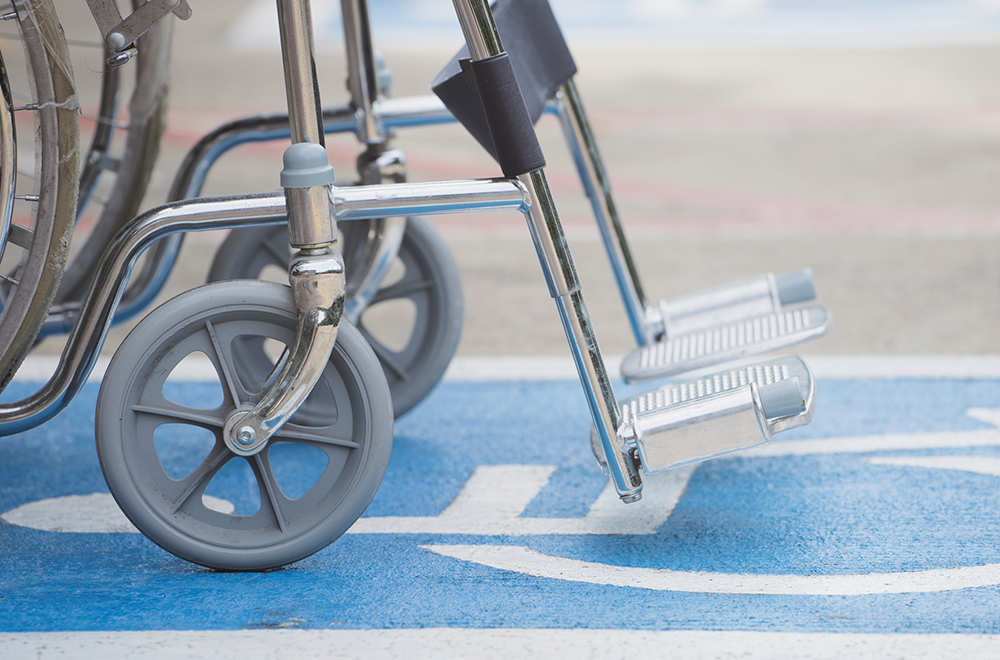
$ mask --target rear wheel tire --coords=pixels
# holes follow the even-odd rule
[[[79,130],[77,121],[78,107],[68,49],[51,0],[34,0],[15,3],[17,28],[24,53],[3,49],[5,102],[33,114],[35,119],[35,158],[33,164],[21,163],[16,193],[25,200],[13,204],[12,216],[19,229],[8,233],[2,247],[4,281],[0,291],[0,390],[9,382],[33,344],[46,318],[61,278],[71,242],[79,185]],[[34,176],[23,174],[30,166]],[[1,194],[14,194],[10,189]]]
[[[378,357],[390,387],[396,417],[402,416],[425,398],[440,380],[457,349],[463,320],[463,302],[458,269],[447,246],[429,221],[420,217],[410,217],[407,224],[395,265],[369,306],[361,315],[357,326]],[[287,226],[273,226],[233,230],[218,250],[208,277],[209,281],[267,278],[286,281],[290,252]],[[356,264],[368,230],[367,221],[339,222],[343,234],[342,247],[348,280],[360,275]]]

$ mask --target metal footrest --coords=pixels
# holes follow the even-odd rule
[[[770,352],[822,336],[829,328],[832,318],[826,307],[815,305],[789,310],[784,307],[813,300],[815,296],[811,270],[805,269],[779,277],[770,274],[659,302],[659,306],[646,310],[648,335],[657,339],[626,356],[621,367],[622,375],[628,382],[676,375],[748,356]]]
[[[632,352],[623,359],[621,367],[622,377],[629,382],[676,375],[757,354],[773,351],[820,337],[826,333],[832,322],[831,313],[822,305],[812,305],[801,309],[756,317],[700,331],[661,340]]]
[[[815,385],[811,372],[799,357],[787,357],[723,371],[697,379],[672,383],[621,402],[623,420],[619,435],[625,446],[636,451],[644,472],[651,473],[700,461],[767,443],[774,433],[803,425],[812,420],[815,403]],[[592,447],[599,463],[606,470],[606,459],[595,429],[591,436]]]

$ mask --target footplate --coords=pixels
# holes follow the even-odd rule
[[[643,469],[647,474],[696,462],[767,443],[774,433],[803,425],[812,420],[815,403],[815,385],[810,370],[799,357],[787,357],[719,372],[697,379],[672,383],[621,402],[623,422],[619,433],[624,444],[636,451]],[[606,459],[596,433],[592,431],[591,444],[599,464],[606,470]]]
[[[828,309],[820,305],[812,305],[790,311],[762,315],[695,332],[665,338],[630,353],[622,360],[621,373],[626,382],[632,382],[676,375],[749,356],[756,355],[792,346],[824,335],[831,325],[832,317]]]
[[[816,338],[826,333],[831,323],[831,315],[825,307],[815,305],[793,309],[788,307],[814,300],[816,296],[811,269],[807,268],[779,277],[770,274],[659,302],[657,307],[646,308],[646,337],[655,339],[627,356],[622,363],[622,376],[629,382],[675,375],[744,357],[773,351]]]

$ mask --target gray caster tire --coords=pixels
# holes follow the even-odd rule
[[[263,570],[283,566],[315,553],[342,535],[364,512],[381,483],[391,451],[393,424],[390,396],[380,365],[359,332],[346,321],[341,324],[331,360],[306,403],[311,412],[294,416],[258,454],[244,458],[229,452],[221,436],[227,415],[239,406],[251,405],[261,397],[273,364],[243,364],[235,355],[241,343],[267,337],[275,355],[295,338],[296,314],[289,288],[274,283],[252,281],[211,284],[178,296],[152,312],[128,336],[112,359],[100,391],[97,409],[97,451],[110,490],[124,513],[141,532],[166,550],[186,560],[221,570]],[[211,362],[219,379],[215,383],[179,385],[168,375],[191,354]]]
[[[407,220],[406,229],[393,271],[359,320],[358,328],[378,357],[390,388],[395,416],[400,417],[424,399],[441,379],[458,346],[463,318],[462,291],[457,267],[446,245],[432,225],[424,218],[412,217]],[[290,253],[286,226],[245,228],[231,232],[217,252],[208,277],[209,282],[233,279],[273,279],[287,282],[287,266]],[[344,255],[348,282],[356,271],[357,255],[368,229],[368,222],[356,221],[339,223],[343,238],[340,248]]]

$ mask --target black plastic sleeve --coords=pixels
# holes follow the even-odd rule
[[[475,85],[484,112],[497,159],[503,173],[507,177],[515,177],[545,166],[545,160],[515,74],[513,66],[507,52],[487,59],[470,62],[466,65]]]

